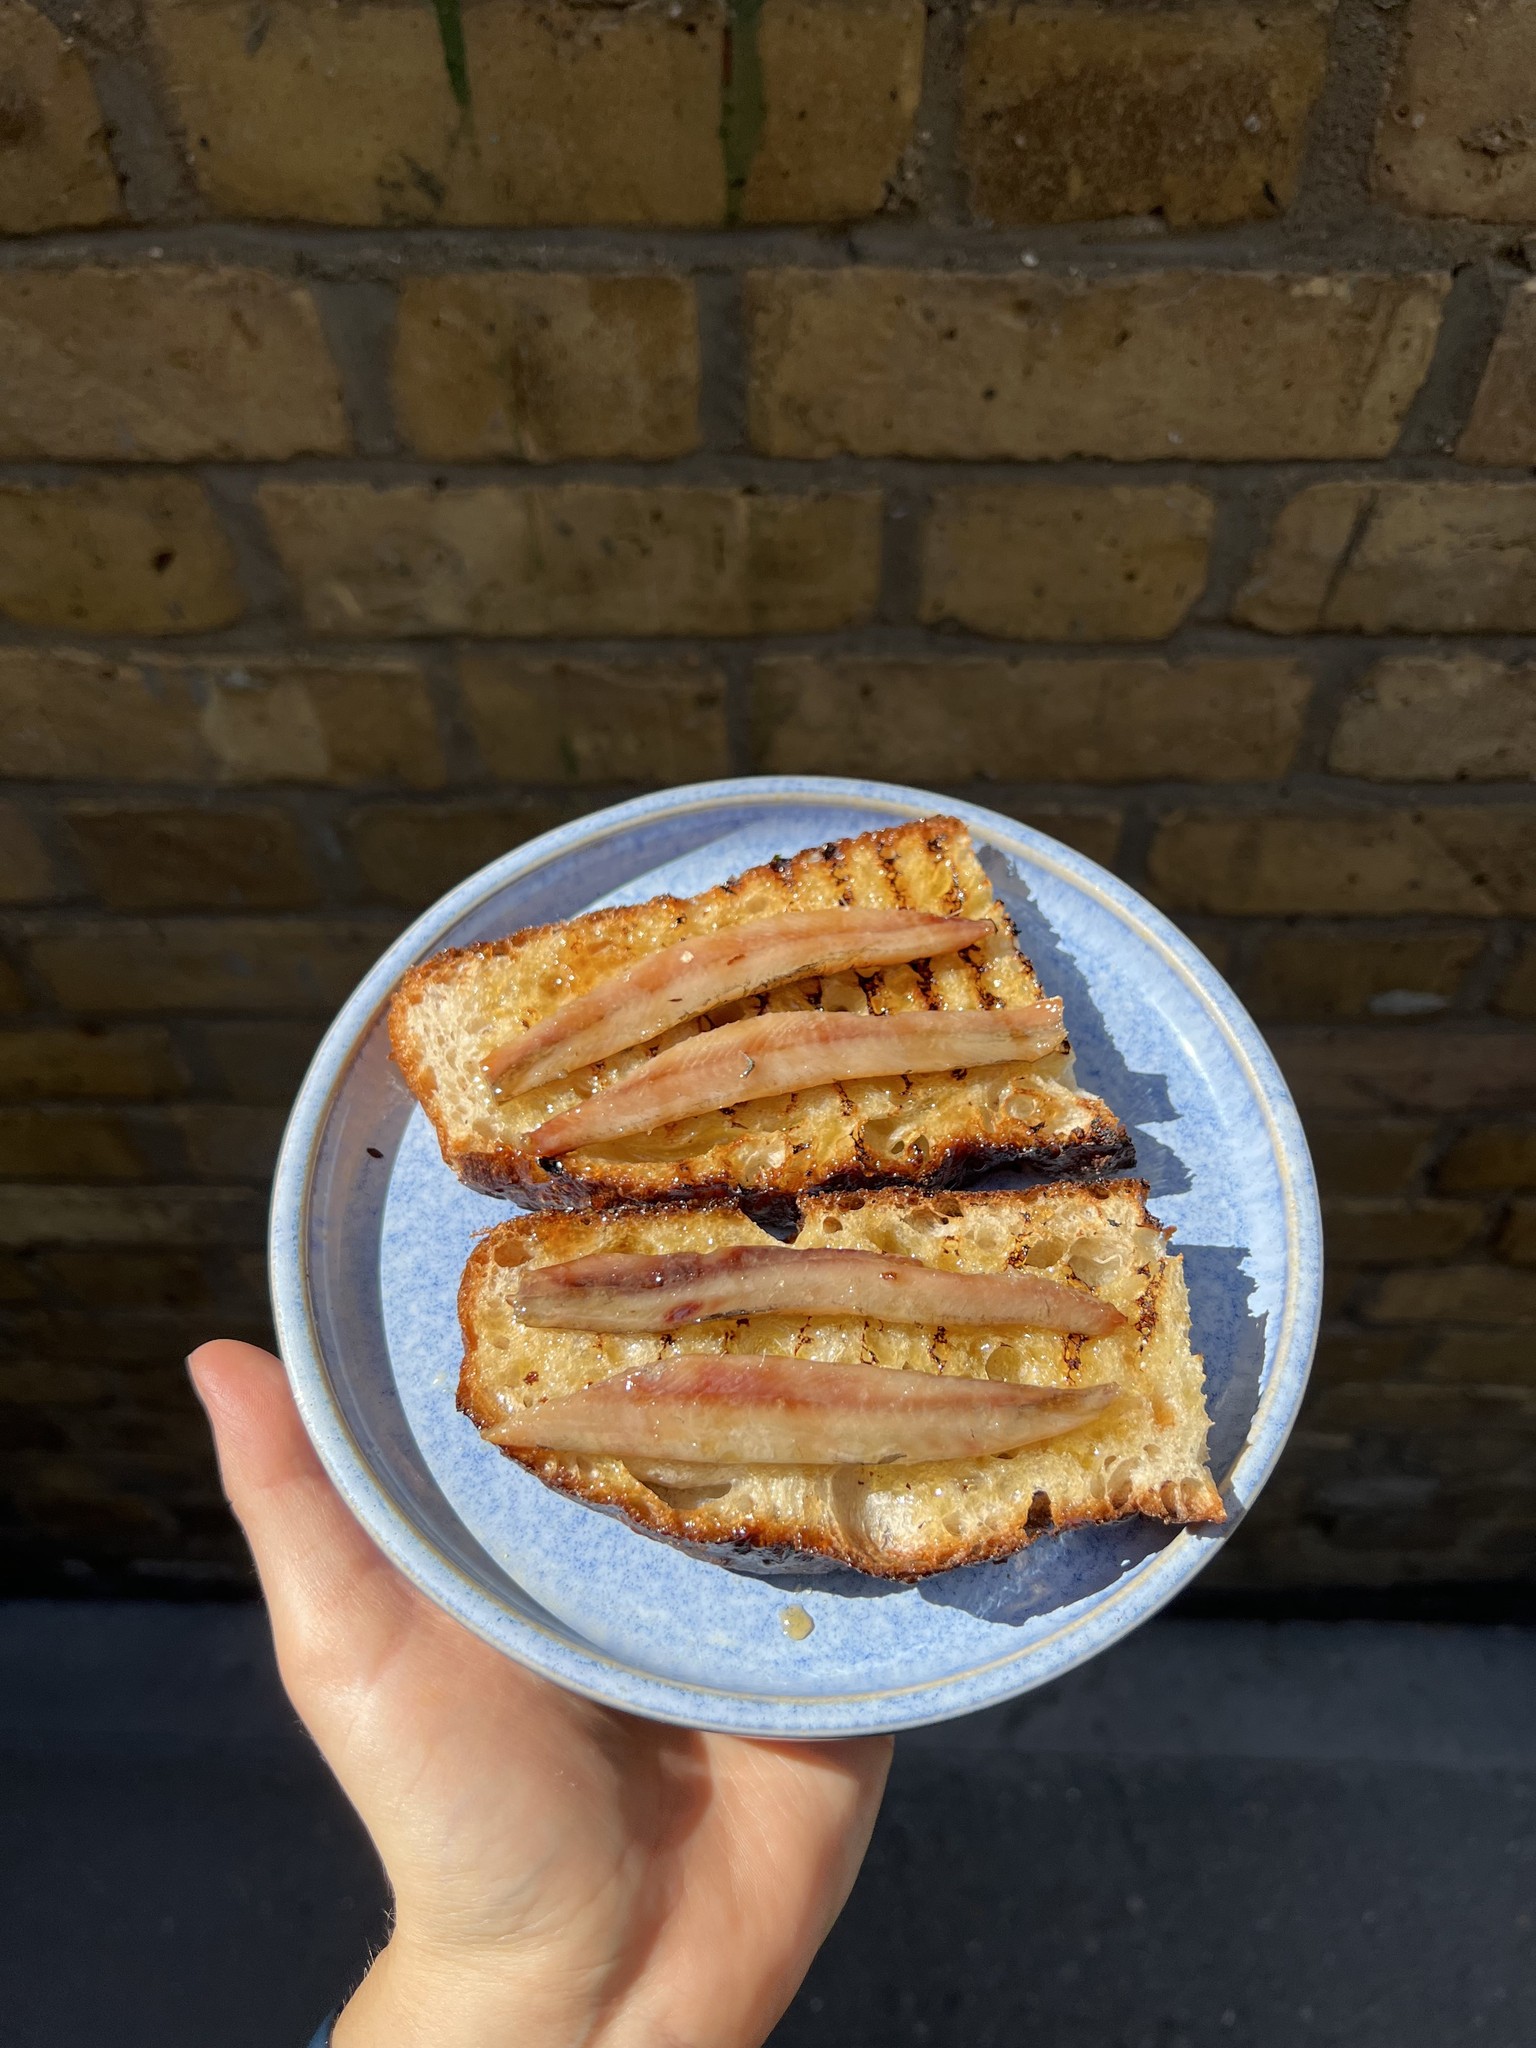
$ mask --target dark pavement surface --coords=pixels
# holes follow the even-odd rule
[[[1078,1675],[1013,1707],[903,1739],[870,1863],[773,2048],[903,2048],[910,2043],[1115,2048],[1421,2048],[1533,2048],[1536,2021],[1536,1630],[1394,1624],[1158,1621]],[[0,2038],[8,2048],[302,2048],[319,2017],[357,1975],[384,1926],[383,1889],[369,1848],[281,1700],[256,1609],[36,1603],[0,1607]]]

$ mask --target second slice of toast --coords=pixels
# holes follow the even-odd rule
[[[458,1303],[465,1349],[458,1406],[484,1431],[507,1415],[661,1358],[669,1351],[767,1353],[1003,1380],[1057,1389],[1114,1382],[1122,1392],[1105,1414],[1073,1434],[1000,1456],[905,1467],[744,1467],[733,1483],[644,1483],[623,1459],[524,1449],[507,1452],[553,1487],[618,1513],[648,1532],[760,1567],[843,1564],[875,1576],[907,1579],[1011,1553],[1045,1532],[1142,1513],[1175,1523],[1223,1520],[1223,1507],[1207,1466],[1203,1366],[1191,1350],[1182,1261],[1166,1251],[1166,1234],[1146,1212],[1142,1183],[922,1195],[904,1189],[817,1197],[803,1203],[798,1245],[874,1251],[964,1272],[1001,1272],[1020,1266],[1083,1282],[1127,1319],[1113,1334],[1092,1339],[1030,1329],[947,1331],[843,1316],[753,1315],[694,1324],[672,1333],[616,1335],[526,1326],[513,1302],[521,1270],[594,1254],[695,1252],[768,1241],[738,1207],[666,1205],[596,1214],[519,1216],[489,1232],[469,1258]]]
[[[540,1161],[527,1139],[534,1129],[692,1033],[766,1010],[902,1011],[1030,1006],[1045,995],[960,821],[939,816],[862,835],[773,861],[693,898],[661,897],[634,907],[601,910],[432,958],[406,975],[390,1009],[393,1056],[434,1124],[444,1158],[468,1184],[539,1206],[575,1207],[735,1197],[785,1201],[818,1190],[903,1182],[933,1189],[990,1166],[1022,1163],[1054,1175],[1122,1170],[1135,1158],[1125,1127],[1102,1100],[1076,1086],[1070,1051],[968,1071],[849,1081],[711,1111],[655,1131],[572,1151],[552,1166]],[[863,974],[848,972],[786,983],[678,1025],[661,1037],[510,1097],[499,1096],[480,1064],[500,1044],[655,949],[763,917],[841,905],[910,909],[992,920],[993,935],[965,952]]]

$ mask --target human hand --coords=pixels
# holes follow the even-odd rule
[[[335,2028],[338,2048],[758,2048],[789,2001],[855,1880],[875,1817],[891,1753],[888,1739],[781,1745],[662,1727],[581,1700],[523,1670],[463,1629],[400,1577],[332,1489],[300,1424],[279,1361],[250,1345],[220,1340],[196,1350],[188,1365],[214,1431],[226,1490],[256,1558],[287,1693],[371,1834],[394,1892],[395,1930]]]

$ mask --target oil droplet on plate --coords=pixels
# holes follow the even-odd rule
[[[815,1625],[813,1620],[803,1607],[797,1604],[792,1604],[780,1610],[779,1617],[780,1624],[786,1635],[796,1642],[805,1640],[812,1632]]]

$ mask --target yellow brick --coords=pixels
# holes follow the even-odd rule
[[[1381,193],[1416,212],[1515,222],[1536,221],[1536,156],[1529,84],[1536,71],[1536,14],[1521,0],[1412,0],[1397,71],[1385,95],[1377,143],[1376,178]]]
[[[1393,1273],[1384,1278],[1366,1311],[1371,1322],[1459,1322],[1475,1325],[1536,1323],[1536,1274],[1493,1265],[1465,1265]]]
[[[1494,1009],[1502,1015],[1525,1018],[1536,1017],[1536,942],[1528,936],[1524,941],[1513,968],[1502,984],[1493,1003]]]
[[[92,1110],[9,1108],[0,1110],[0,1174],[8,1179],[79,1180],[119,1180],[140,1178],[145,1163],[116,1116]]]
[[[597,662],[473,652],[463,656],[459,675],[469,719],[482,760],[498,780],[553,783],[684,782],[729,774],[730,760],[723,677],[682,658],[667,664]]]
[[[157,634],[211,630],[232,623],[244,609],[232,552],[201,485],[188,477],[104,477],[60,486],[0,485],[0,615],[27,626],[96,632]]]
[[[755,148],[745,147],[726,166],[729,179],[744,179],[739,212],[747,222],[786,222],[850,219],[878,211],[896,184],[920,96],[926,12],[921,0],[766,0],[756,20],[756,54],[761,67],[762,121]],[[736,12],[737,44],[752,12],[744,7]]]
[[[854,268],[753,273],[747,284],[751,439],[764,454],[814,458],[841,453],[967,458],[1266,459],[1385,455],[1429,363],[1448,281],[1444,276],[1308,275],[1179,271],[1090,281],[1042,275],[987,276]]]
[[[327,0],[277,0],[263,8],[261,37],[252,36],[246,0],[153,0],[149,12],[200,190],[219,214],[392,226],[416,223],[709,225],[724,217],[724,174],[720,143],[721,13],[697,0],[645,0],[625,8],[486,0],[463,7],[473,113],[461,113],[449,89],[433,11],[422,5],[331,6]]]
[[[1281,511],[1269,543],[1235,605],[1237,618],[1265,630],[1289,634],[1320,630],[1392,632],[1518,632],[1536,627],[1536,483],[1325,483],[1305,489]]]
[[[1393,658],[1380,664],[1345,703],[1331,747],[1329,765],[1338,773],[1379,780],[1433,781],[1522,779],[1536,776],[1536,666],[1511,667],[1482,656],[1466,654],[1447,661],[1424,657]]]
[[[135,807],[112,804],[72,804],[65,813],[87,881],[105,906],[126,911],[198,909],[303,909],[316,903],[320,891],[293,819],[281,810]]]
[[[289,659],[225,660],[186,665],[203,692],[198,726],[216,778],[232,783],[292,782],[342,786],[382,782],[434,788],[444,780],[445,768],[430,699],[422,674],[414,664],[398,660],[308,661]]]
[[[1329,12],[1303,3],[1262,11],[1222,3],[1142,11],[1094,6],[989,6],[973,14],[966,42],[960,151],[975,212],[997,223],[1060,222],[1158,213],[1174,228],[1269,217],[1294,196],[1308,113],[1324,80]]]
[[[1462,462],[1528,467],[1536,463],[1536,285],[1522,285],[1511,297],[1466,427],[1456,451]]]
[[[1508,1122],[1477,1125],[1463,1133],[1452,1145],[1440,1165],[1436,1178],[1439,1186],[1449,1192],[1473,1192],[1509,1189],[1536,1189],[1536,1125]]]
[[[937,492],[924,534],[920,615],[927,623],[951,621],[997,637],[1039,640],[1151,640],[1174,631],[1204,586],[1214,508],[1206,494],[1177,484],[1149,488],[1040,485],[1029,487],[954,488]]]
[[[381,806],[359,812],[349,824],[349,840],[360,872],[370,891],[391,902],[418,909],[515,846],[569,819],[572,808],[550,803],[526,803],[470,807]]]
[[[1281,931],[1266,939],[1244,983],[1244,996],[1258,1016],[1290,1020],[1367,1015],[1416,1017],[1444,1009],[1486,942],[1481,932],[1454,931],[1416,935],[1378,934],[1352,929],[1331,932],[1304,928]]]
[[[35,969],[62,1005],[89,1013],[181,1011],[309,1012],[333,1010],[346,997],[392,936],[391,928],[356,921],[190,917],[159,921],[81,922],[33,933],[27,949]]]
[[[142,660],[129,665],[68,651],[0,648],[0,774],[32,778],[251,783],[282,781],[342,785],[381,782],[427,787],[442,782],[444,769],[428,694],[419,671],[407,662],[309,662],[287,658],[206,658]]]
[[[338,381],[308,290],[261,271],[163,263],[117,269],[100,267],[0,273],[0,327],[6,370],[0,386],[0,459],[122,460],[279,459],[302,453],[344,453],[351,444]]]
[[[761,661],[754,675],[754,723],[758,765],[766,772],[868,774],[921,782],[955,783],[971,780],[1129,782],[1160,779],[1240,780],[1283,773],[1295,749],[1310,685],[1294,663],[1211,659],[1175,664],[1149,658],[900,660],[878,657],[789,656]]]
[[[748,220],[836,220],[876,210],[897,177],[920,91],[924,13],[920,0],[775,0],[736,16],[730,58],[732,101],[724,102],[726,12],[697,0],[643,0],[626,8],[472,0],[463,8],[473,109],[466,118],[449,92],[434,20],[425,7],[375,1],[365,10],[338,9],[321,0],[280,0],[263,11],[261,37],[252,37],[243,0],[152,0],[154,29],[199,186],[219,213],[358,224],[715,225],[726,216],[727,157]]]
[[[1232,914],[1427,914],[1500,916],[1536,913],[1536,811],[1500,807],[1245,816],[1173,812],[1158,829],[1149,857],[1149,874],[1164,899],[1185,909]]]
[[[512,637],[812,631],[859,623],[874,610],[879,570],[879,497],[873,492],[758,494],[728,489],[577,484],[521,489],[494,486],[439,491],[417,484],[383,491],[353,484],[271,485],[259,495],[275,544],[300,592],[306,622],[317,631],[338,634],[465,633]]]
[[[12,1099],[87,1097],[92,1098],[151,1099],[180,1091],[187,1078],[163,1027],[149,1026],[90,1031],[52,1026],[0,1032],[0,1096]]]
[[[55,886],[51,863],[32,826],[15,806],[0,802],[0,903],[24,903],[44,900],[54,893]]]
[[[194,711],[185,689],[156,690],[143,670],[96,656],[13,646],[0,649],[0,775],[33,778],[101,776],[120,780],[195,779],[204,768],[205,758],[197,740]]]
[[[0,213],[0,233],[19,234],[95,224],[119,218],[122,204],[107,147],[103,119],[82,49],[25,0],[10,0],[0,12]]]
[[[699,356],[696,309],[691,284],[672,277],[613,277],[522,273],[413,280],[400,296],[394,366],[395,404],[406,439],[422,454],[447,460],[507,457],[536,462],[613,457],[661,459],[689,452],[697,443]]]

